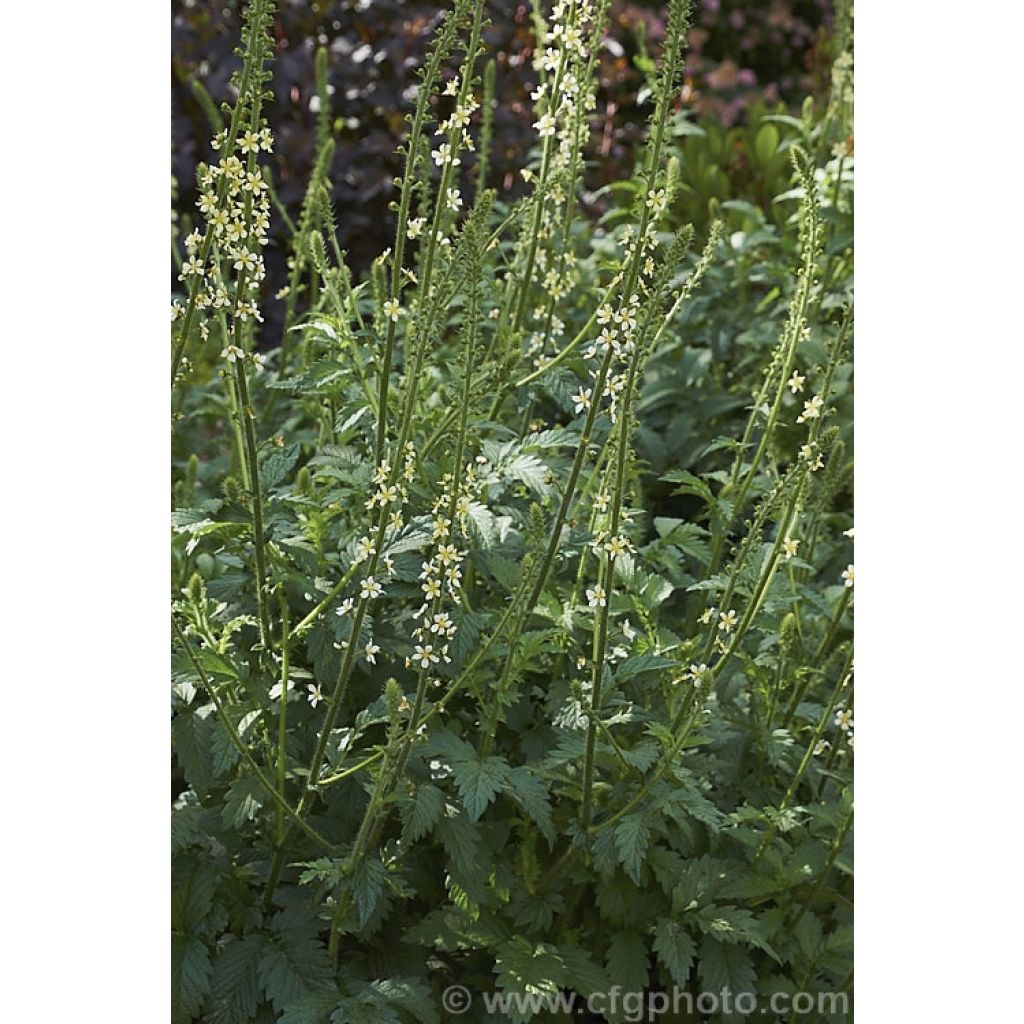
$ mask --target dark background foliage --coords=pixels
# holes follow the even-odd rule
[[[281,0],[274,26],[277,45],[273,85],[275,100],[266,112],[275,131],[274,182],[283,205],[296,217],[306,188],[314,146],[315,113],[314,54],[317,46],[328,46],[333,131],[336,147],[330,173],[339,226],[339,244],[349,253],[349,265],[358,273],[390,242],[393,232],[392,179],[401,169],[395,150],[402,138],[419,67],[441,5],[435,0]],[[820,99],[828,87],[831,0],[696,0],[682,107],[698,118],[713,119],[726,126],[742,123],[751,107],[780,104],[796,109],[808,94]],[[187,231],[196,198],[194,184],[197,162],[210,159],[210,129],[190,86],[198,78],[218,103],[230,99],[229,78],[240,62],[234,53],[243,5],[236,0],[174,0],[172,7],[172,172],[177,182],[176,202],[181,224]],[[664,26],[662,4],[614,0],[612,32],[603,51],[592,163],[586,184],[593,189],[629,175],[645,115],[636,100],[644,94],[646,53],[657,49]],[[508,196],[523,187],[519,172],[534,137],[529,94],[535,79],[531,64],[534,41],[527,2],[491,3],[488,51],[496,56],[496,104],[490,184]],[[275,215],[267,257],[268,276],[263,299],[272,344],[282,304],[267,302],[286,281],[286,226]],[[742,172],[743,154],[737,152],[734,164]]]

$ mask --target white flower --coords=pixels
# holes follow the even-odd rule
[[[308,694],[307,699],[312,707],[316,708],[319,703],[323,701],[325,697],[319,685],[311,684],[307,686]]]
[[[575,413],[579,414],[585,410],[589,410],[591,405],[592,389],[585,389],[581,387],[576,395],[572,396],[572,400],[574,403]]]
[[[540,137],[549,137],[554,135],[556,130],[557,122],[554,116],[550,113],[546,113],[536,122],[532,125],[538,130]]]
[[[423,590],[425,595],[428,600],[432,600],[441,597],[441,587],[440,582],[436,579],[431,578],[426,580],[422,585],[421,589]]]
[[[783,540],[783,547],[786,559],[794,557],[797,553],[800,541],[797,539],[787,538]]]
[[[854,539],[854,527],[852,527],[847,530],[842,532],[844,536],[852,540]]]
[[[647,195],[646,206],[657,216],[664,212],[667,205],[667,194],[665,189],[650,189]]]
[[[363,536],[356,544],[356,559],[357,563],[361,562],[374,555],[374,545],[371,539],[367,536]]]
[[[430,632],[437,634],[443,634],[449,636],[454,635],[456,628],[450,617],[447,613],[439,613],[434,616],[430,626]]]
[[[459,189],[455,188],[448,188],[446,195],[446,204],[449,209],[456,213],[462,207],[463,203]]]
[[[835,723],[842,731],[847,732],[853,728],[853,717],[852,712],[847,709],[839,709],[835,715]]]
[[[707,664],[703,663],[698,664],[694,663],[689,666],[688,674],[691,681],[695,686],[700,686],[706,677],[709,670]]]
[[[442,143],[437,150],[433,152],[432,156],[434,161],[437,166],[442,166],[447,163],[451,163],[454,166],[459,166],[461,162],[456,156],[453,159],[451,147],[448,143]]]
[[[735,626],[737,619],[737,613],[731,609],[723,613],[718,624],[718,629],[727,633],[731,632]]]
[[[587,589],[586,594],[589,607],[605,607],[607,603],[607,597],[606,592],[602,586],[598,584],[592,589]]]
[[[796,393],[803,390],[806,377],[795,370],[787,383],[792,393]]]
[[[459,554],[454,544],[439,545],[437,552],[438,561],[443,565],[451,565],[458,562]]]
[[[407,238],[414,239],[418,238],[421,233],[426,221],[426,217],[419,217],[409,220],[407,228]]]
[[[376,656],[380,651],[381,648],[377,645],[371,640],[366,643],[364,650],[365,656],[367,661],[372,664],[376,664]]]
[[[610,500],[608,494],[601,492],[594,497],[594,508],[599,513],[603,513],[608,510]]]
[[[386,317],[393,322],[397,322],[402,314],[402,308],[397,298],[392,298],[384,301],[383,306],[383,311]]]
[[[443,93],[445,95],[453,96],[457,95],[460,83],[460,79],[458,75],[456,75],[446,83]]]
[[[349,613],[354,608],[354,602],[352,598],[346,598],[336,610],[336,615],[343,616]]]
[[[628,641],[634,640],[637,635],[637,631],[632,626],[629,620],[625,619],[621,626],[623,634]]]
[[[604,545],[605,550],[615,558],[620,557],[630,551],[632,546],[628,539],[624,536],[618,535],[610,538]]]
[[[698,620],[703,624],[710,624],[716,613],[716,608],[712,606],[704,610]]]
[[[431,664],[439,662],[439,658],[431,644],[421,645],[415,645],[415,652],[412,659],[413,663],[418,664],[420,668],[425,669],[429,668]]]
[[[823,400],[820,396],[816,395],[804,402],[804,408],[801,414],[797,418],[797,423],[802,423],[806,421],[819,418],[823,407]]]
[[[854,587],[854,565],[849,563],[847,567],[840,576],[844,582],[845,587],[850,588]]]
[[[368,599],[372,600],[381,597],[384,593],[383,587],[375,580],[373,576],[367,576],[361,583],[360,596],[364,599]]]

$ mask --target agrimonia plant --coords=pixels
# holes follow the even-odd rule
[[[701,356],[699,304],[726,305],[736,243],[716,221],[696,254],[692,228],[672,225],[680,183],[668,131],[680,89],[689,3],[672,0],[630,207],[596,225],[579,208],[608,0],[562,0],[534,11],[536,147],[523,171],[530,193],[508,205],[486,188],[494,73],[483,49],[484,4],[456,0],[440,17],[408,120],[393,242],[357,284],[339,251],[328,187],[332,148],[325,52],[317,55],[320,102],[316,160],[294,231],[283,338],[260,337],[261,250],[276,202],[270,170],[259,162],[273,142],[263,114],[273,3],[251,0],[234,107],[209,110],[218,164],[199,168],[201,227],[186,238],[172,339],[175,427],[173,740],[178,774],[172,822],[175,1021],[441,1021],[447,985],[537,995],[626,991],[839,992],[849,986],[852,681],[848,394],[851,312],[814,158],[822,129],[809,118],[793,146],[793,285],[762,300],[779,332],[752,387],[746,361],[716,368]],[[702,366],[670,402],[712,401],[708,440],[693,461],[654,476],[640,453],[649,366],[679,351],[680,338]],[[488,1019],[545,1019],[543,1007],[518,1005]]]

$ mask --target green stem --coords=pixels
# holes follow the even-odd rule
[[[278,725],[277,762],[278,788],[283,800],[285,797],[286,773],[286,748],[289,671],[289,610],[286,590],[282,587],[279,593],[279,598],[281,629],[281,692]],[[279,805],[275,833],[278,846],[284,841],[284,823],[283,814]]]
[[[237,357],[234,363],[239,405],[245,442],[245,453],[248,466],[249,488],[252,510],[255,568],[260,639],[263,649],[269,651],[271,646],[270,625],[267,590],[267,579],[262,501],[254,423],[255,415],[251,403],[243,357]],[[236,320],[236,339],[240,340],[240,322]]]
[[[271,799],[291,820],[294,827],[298,827],[311,839],[331,852],[335,850],[334,845],[309,826],[283,798],[274,785],[266,776],[239,735],[213,685],[207,676],[192,647],[180,626],[172,616],[172,628],[215,707],[216,712],[232,743],[249,766]]]

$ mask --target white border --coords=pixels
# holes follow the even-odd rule
[[[0,65],[5,111],[2,410],[6,445],[3,481],[3,728],[5,930],[8,943],[4,1019],[99,1015],[108,1024],[158,1019],[168,1014],[167,865],[167,320],[167,10],[128,0],[98,4],[10,5],[4,15],[8,54]],[[857,31],[858,460],[857,497],[858,828],[857,1001],[864,1021],[1009,1020],[1020,917],[1018,820],[1020,768],[1020,533],[1022,221],[1020,87],[1024,25],[1018,4],[860,1]]]

